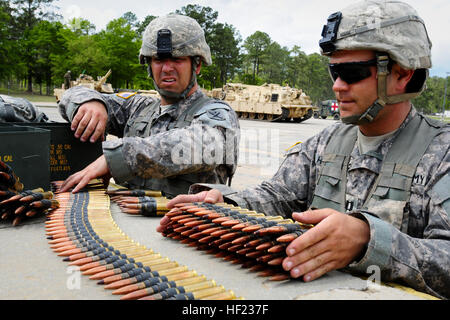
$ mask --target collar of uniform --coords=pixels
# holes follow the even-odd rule
[[[350,161],[348,167],[348,171],[362,168],[378,173],[380,172],[382,161],[388,151],[391,147],[395,139],[398,135],[405,127],[417,113],[416,109],[412,106],[410,111],[404,121],[397,130],[394,135],[389,137],[379,145],[377,149],[369,153],[361,155],[358,147],[356,142],[351,155]]]
[[[350,159],[348,166],[348,172],[355,170],[361,169],[365,169],[373,172],[377,174],[380,172],[381,167],[382,159],[374,154],[370,153],[361,155],[357,146],[356,144],[351,154]]]
[[[177,118],[187,109],[192,106],[193,102],[202,96],[204,95],[199,87],[198,89],[185,99],[181,100],[177,103],[176,104],[176,113],[173,114],[174,117]]]
[[[165,114],[173,115],[173,114],[177,107],[176,108],[176,104],[171,104],[173,105],[163,105],[165,106],[160,105],[160,113],[159,111],[160,116],[164,115]]]

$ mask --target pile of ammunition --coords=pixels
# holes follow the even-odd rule
[[[259,276],[269,277],[270,280],[277,281],[290,279],[289,273],[285,272],[281,265],[283,260],[286,256],[285,248],[289,243],[312,227],[280,216],[268,216],[224,203],[219,204],[197,203],[186,203],[177,205],[165,215],[170,218],[169,226],[163,235],[178,240],[191,246],[197,247],[233,263],[238,264],[253,271],[257,271]]]
[[[82,274],[88,276],[106,289],[111,290],[113,295],[122,295],[120,300],[140,299],[151,300],[174,299],[181,300],[202,299],[215,300],[236,299],[235,294],[202,275],[162,256],[151,249],[137,243],[124,234],[115,223],[110,213],[110,199],[107,193],[99,188],[91,190],[86,190],[75,194],[69,193],[56,193],[56,197],[62,206],[49,214],[46,223],[46,232],[52,249],[65,259],[71,265],[79,267]]]
[[[141,215],[150,217],[163,216],[170,209],[167,209],[167,203],[169,200],[165,197],[163,197],[161,191],[143,190],[116,189],[118,190],[109,190],[105,192],[110,196],[112,201],[116,202],[120,208],[122,212],[133,215]]]
[[[37,216],[48,213],[51,210],[58,208],[59,204],[53,197],[53,193],[50,191],[46,191],[42,188],[38,188],[30,190],[23,190],[24,187],[20,180],[9,166],[0,160],[0,216],[2,220],[11,219],[13,220],[13,226],[17,226],[23,219]]]

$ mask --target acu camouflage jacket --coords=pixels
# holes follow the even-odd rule
[[[114,94],[103,94],[80,86],[69,89],[58,104],[61,115],[70,122],[81,104],[93,100],[98,100],[106,106],[108,113],[107,132],[119,138],[103,142],[103,151],[112,175],[117,183],[126,185],[131,188],[144,188],[161,190],[168,198],[180,193],[187,193],[190,183],[203,182],[224,184],[234,173],[237,166],[240,134],[238,120],[235,112],[227,105],[206,97],[199,89],[186,99],[162,110],[159,105],[160,101],[153,98],[130,93]],[[191,112],[195,104],[196,112]]]
[[[364,256],[347,267],[350,271],[366,273],[371,265],[380,266],[382,281],[395,281],[442,298],[450,298],[450,154],[449,150],[450,138],[450,125],[444,126],[427,147],[416,168],[410,188],[410,193],[405,205],[401,207],[383,208],[386,204],[374,205],[372,209],[384,209],[378,212],[369,208],[364,209],[364,204],[382,168],[383,160],[399,134],[412,119],[420,116],[413,107],[409,115],[396,133],[382,142],[375,152],[368,154],[360,154],[356,143],[351,149],[350,160],[347,166],[346,192],[345,196],[347,213],[366,220],[370,227],[370,241]],[[323,157],[327,145],[333,136],[345,124],[339,123],[327,128],[317,135],[291,149],[276,174],[270,179],[255,187],[226,194],[226,198],[240,206],[270,215],[282,215],[289,218],[294,211],[304,211],[311,206],[318,183],[319,174],[325,162]],[[414,149],[415,141],[411,140],[406,146]],[[392,215],[399,215],[394,220]]]

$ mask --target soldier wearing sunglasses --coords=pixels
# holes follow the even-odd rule
[[[270,215],[282,215],[315,226],[289,244],[282,266],[294,277],[310,281],[338,268],[369,276],[376,266],[380,271],[381,281],[401,283],[441,298],[450,298],[450,186],[449,125],[429,119],[417,112],[410,100],[422,93],[431,63],[431,45],[424,23],[415,10],[405,3],[389,1],[361,1],[329,16],[319,43],[322,53],[330,57],[329,72],[334,82],[333,88],[340,107],[341,123],[330,126],[317,135],[291,148],[275,176],[258,186],[237,192],[218,186],[191,185],[192,195],[181,195],[170,202],[169,207],[178,202],[197,201],[215,202],[225,201]],[[158,231],[164,230],[166,219],[162,218]]]

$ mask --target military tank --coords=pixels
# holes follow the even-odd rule
[[[111,75],[111,69],[102,77],[98,77],[98,80],[94,80],[92,76],[84,74],[80,74],[78,78],[75,80],[70,81],[69,87],[82,86],[88,87],[88,88],[96,90],[103,93],[114,93],[111,83],[106,83],[107,78]],[[60,101],[64,93],[68,89],[64,84],[59,88],[54,88],[54,95],[58,103]]]
[[[260,86],[237,83],[227,83],[221,88],[217,88],[212,90],[210,95],[214,98],[226,101],[236,112],[239,117],[243,119],[256,119],[270,121],[289,121],[302,122],[312,117],[314,110],[311,100],[301,89],[292,88],[288,86],[283,86],[276,84],[264,84]]]

